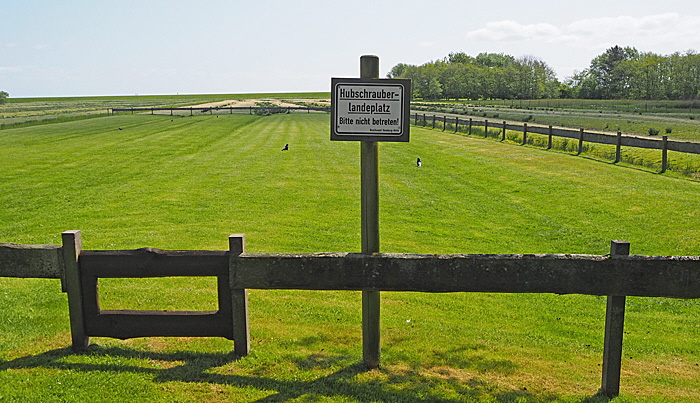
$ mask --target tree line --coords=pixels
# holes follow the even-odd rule
[[[503,53],[481,53],[475,57],[460,53],[451,53],[444,58],[418,66],[399,63],[390,70],[387,76],[391,78],[408,78],[412,80],[413,97],[429,100],[448,99],[540,99],[563,98],[600,99],[658,99],[687,100],[700,98],[700,54],[690,51],[664,56],[648,52],[641,52],[632,47],[613,46],[592,60],[589,67],[560,82],[551,68],[543,61],[531,56],[517,58]]]

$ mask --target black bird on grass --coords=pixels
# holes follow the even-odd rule
[[[289,146],[290,145],[286,144],[285,145],[281,151],[284,151],[289,150]]]
[[[422,166],[422,162],[420,158],[417,158],[417,159],[416,163],[417,167],[421,167]]]

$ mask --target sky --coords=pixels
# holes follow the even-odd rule
[[[584,1],[444,0],[421,1],[413,0],[307,0],[184,1],[176,0],[92,0],[76,1],[0,0],[0,91],[8,92],[11,98],[73,96],[177,94],[215,94],[330,91],[330,77],[359,77],[359,59],[363,55],[378,55],[382,78],[398,63],[420,65],[460,51],[472,56],[484,52],[536,57],[549,65],[561,80],[588,67],[593,59],[615,45],[636,47],[639,51],[666,55],[700,49],[700,0],[588,0]]]

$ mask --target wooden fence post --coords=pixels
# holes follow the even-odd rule
[[[436,115],[433,115],[432,118],[432,129],[435,129],[436,117]]]
[[[72,343],[72,349],[75,351],[83,351],[88,347],[89,339],[85,323],[81,276],[80,275],[78,258],[82,249],[82,241],[80,231],[75,230],[62,232],[62,251],[65,273],[65,286],[68,297],[69,318],[70,322]]]
[[[525,145],[527,142],[527,123],[523,123],[523,140],[522,145]]]
[[[234,351],[235,355],[240,357],[248,354],[250,350],[250,338],[248,316],[248,291],[245,289],[231,289],[233,325]],[[239,255],[245,252],[245,234],[231,234],[229,238],[230,263],[229,264],[229,280],[235,275],[231,271],[233,259],[237,259]]]
[[[455,117],[455,132],[456,134],[459,130],[459,118],[457,117]]]
[[[484,138],[488,137],[488,120],[485,120],[484,123]]]
[[[617,133],[616,146],[616,150],[615,163],[619,163],[621,160],[621,148],[622,138],[622,134],[619,130]]]
[[[473,123],[472,118],[469,118],[469,125],[468,134],[471,135],[472,135],[472,125]]]
[[[446,129],[447,117],[445,114],[443,117],[443,127],[442,131],[445,131]]]
[[[668,156],[667,158],[668,150],[668,137],[669,136],[665,135],[662,138],[662,160],[661,173],[667,172],[666,171],[668,167]]]
[[[379,154],[378,141],[361,141],[361,228],[362,254],[371,255],[380,251],[379,209]],[[369,368],[378,368],[380,363],[380,292],[372,289],[362,289],[362,296],[363,362]],[[377,79],[379,75],[379,57],[370,55],[360,57],[360,77],[367,79]],[[433,129],[435,126],[435,115],[433,115]]]
[[[624,322],[626,296],[615,296],[611,295],[607,297],[603,360],[602,369],[602,385],[599,393],[608,397],[613,397],[619,394]],[[613,260],[616,256],[625,256],[629,255],[630,249],[630,243],[623,241],[611,241],[610,255]]]
[[[506,137],[506,129],[507,125],[506,121],[503,121],[503,128],[502,132],[501,141],[504,141]]]
[[[548,142],[547,150],[548,148],[548,150],[552,148],[552,145],[553,129],[552,125],[549,125]]]
[[[580,128],[579,137],[578,150],[577,154],[579,155],[582,153],[583,149],[583,142],[584,132],[584,128]]]

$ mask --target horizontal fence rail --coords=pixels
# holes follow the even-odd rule
[[[121,338],[160,336],[225,337],[234,341],[234,351],[239,357],[248,354],[250,345],[248,324],[247,289],[360,290],[424,292],[433,293],[466,292],[583,294],[607,296],[601,394],[614,397],[619,391],[625,304],[625,296],[682,298],[691,299],[700,298],[700,256],[647,256],[629,255],[629,242],[612,241],[610,255],[544,254],[520,254],[504,255],[470,254],[434,255],[416,254],[368,254],[346,253],[272,254],[245,253],[245,239],[243,233],[229,236],[229,251],[166,251],[148,248],[134,250],[96,251],[83,250],[79,231],[67,231],[62,234],[63,246],[0,244],[0,277],[60,278],[63,290],[67,293],[73,348],[78,351],[87,348],[91,336]],[[97,283],[100,278],[139,278],[173,276],[217,276],[219,310],[215,311],[168,311],[100,310]]]
[[[374,255],[326,253],[298,254],[244,254],[232,260],[232,286],[238,288],[263,289],[350,290],[409,291],[437,293],[452,292],[542,293],[687,298],[700,298],[700,257],[607,256],[550,254],[540,255],[446,255],[378,254]]]
[[[64,271],[61,246],[55,245],[24,245],[9,243],[0,243],[0,277],[37,278],[62,278]]]
[[[494,255],[482,254],[423,255],[417,254],[377,254],[371,256],[353,253],[271,254],[243,253],[232,259],[229,251],[165,251],[149,248],[123,251],[81,251],[79,258],[81,275],[105,278],[195,276],[218,276],[231,274],[230,280],[232,288],[273,289],[345,290],[409,291],[439,293],[452,292],[504,292],[639,296],[647,297],[700,298],[700,256],[610,256],[563,254]],[[62,278],[63,264],[60,258],[61,247],[54,245],[30,245],[0,244],[0,277],[37,278]]]
[[[425,114],[413,113],[411,119],[414,125],[429,126],[434,129],[439,127],[445,132],[448,124],[454,127],[454,132],[467,131],[471,136],[473,127],[483,127],[485,137],[489,136],[489,130],[494,130],[500,133],[501,140],[505,140],[506,131],[514,131],[522,133],[522,144],[526,144],[528,134],[537,134],[549,136],[547,149],[552,147],[552,138],[557,137],[578,140],[578,154],[582,153],[584,143],[592,143],[612,145],[616,146],[616,163],[621,161],[621,147],[632,147],[646,149],[662,150],[661,172],[665,172],[668,168],[668,151],[672,151],[691,154],[700,154],[700,143],[687,141],[670,140],[665,135],[658,138],[653,138],[628,135],[624,135],[618,131],[616,135],[610,134],[586,131],[582,128],[576,129],[557,128],[550,126],[529,125],[526,123],[514,124],[503,121],[499,122],[469,118],[466,119],[444,115],[434,115],[430,116]]]

